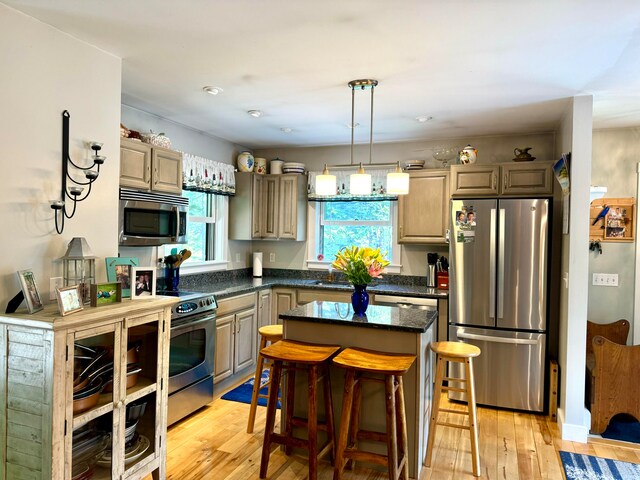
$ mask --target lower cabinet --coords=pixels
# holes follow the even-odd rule
[[[248,294],[219,301],[216,323],[216,342],[214,376],[214,383],[216,384],[246,369],[255,365],[257,349],[257,315],[255,301],[256,293]]]
[[[297,292],[297,300],[298,306],[316,301],[323,301],[336,302],[351,303],[351,291],[346,292],[340,291],[321,290],[315,289],[299,289]]]
[[[296,290],[292,289],[276,288],[278,289],[273,289],[272,294],[273,303],[272,308],[272,324],[282,324],[282,322],[279,318],[279,314],[288,310],[294,309],[297,305]]]

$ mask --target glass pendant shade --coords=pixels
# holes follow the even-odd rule
[[[395,172],[391,172],[387,174],[387,193],[394,195],[405,195],[409,193],[409,174],[402,172],[398,162]]]
[[[372,190],[372,182],[370,174],[366,174],[361,163],[357,173],[350,175],[350,195],[370,195]]]
[[[316,195],[335,195],[337,191],[337,180],[335,175],[330,175],[326,163],[322,175],[317,175],[315,179],[315,189]]]

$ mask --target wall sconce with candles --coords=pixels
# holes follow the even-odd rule
[[[337,192],[337,181],[336,176],[330,174],[329,168],[345,168],[354,167],[354,140],[355,118],[355,90],[371,90],[370,123],[369,156],[369,165],[377,167],[395,167],[394,171],[387,174],[387,193],[391,195],[404,195],[409,193],[409,174],[402,171],[399,163],[380,163],[372,164],[373,124],[373,110],[374,90],[379,82],[373,79],[360,79],[348,82],[352,94],[351,109],[351,124],[350,165],[325,165],[322,174],[315,177],[315,195],[321,197],[328,197],[335,196]],[[356,172],[350,175],[349,183],[350,195],[358,197],[372,195],[372,182],[371,175],[366,173],[362,162],[359,162],[359,167]]]
[[[106,157],[99,154],[103,144],[98,142],[89,142],[88,145],[93,152],[93,164],[87,167],[79,166],[71,160],[69,153],[69,135],[70,113],[66,110],[62,111],[63,123],[62,148],[62,175],[61,198],[62,199],[52,202],[51,207],[55,212],[55,223],[57,234],[63,234],[65,218],[72,218],[76,212],[77,202],[83,201],[89,196],[93,182],[99,177],[100,166],[106,161]],[[75,180],[70,173],[68,164],[78,170],[83,171],[87,181],[85,182]],[[73,200],[73,207],[70,213],[67,209],[67,199]],[[67,180],[70,180],[74,185],[67,187]],[[86,194],[82,196],[84,190],[83,186],[88,186]]]

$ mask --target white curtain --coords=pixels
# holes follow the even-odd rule
[[[233,165],[222,163],[187,153],[183,152],[183,187],[188,190],[207,191],[214,193],[230,195],[235,194],[235,170]]]

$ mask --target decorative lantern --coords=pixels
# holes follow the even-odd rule
[[[79,285],[84,303],[90,303],[90,285],[95,282],[95,256],[91,250],[85,238],[81,237],[75,237],[70,242],[66,254],[61,259],[63,262],[63,277],[65,286]]]

